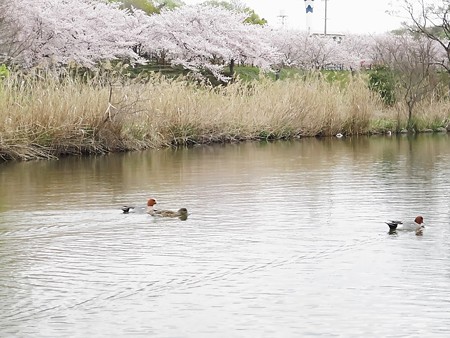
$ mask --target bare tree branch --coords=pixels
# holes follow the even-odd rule
[[[402,7],[409,17],[411,21],[409,23],[405,23],[407,30],[413,34],[423,36],[432,41],[433,41],[442,48],[440,53],[436,53],[436,58],[432,62],[433,64],[441,66],[450,74],[450,0],[443,0],[436,2],[432,2],[425,0],[401,0]]]

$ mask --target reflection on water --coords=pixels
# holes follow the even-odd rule
[[[0,166],[0,335],[19,337],[135,337],[139,335],[164,337],[259,336],[308,336],[312,335],[371,336],[447,336],[450,329],[446,313],[450,299],[450,165],[450,138],[446,135],[427,135],[411,138],[303,139],[295,142],[255,143],[121,154],[89,158],[68,158],[57,161],[4,164]],[[385,219],[413,220],[419,214],[423,215],[427,226],[422,237],[408,232],[389,235]],[[190,212],[187,220],[153,218],[144,212],[148,197],[157,197],[159,207],[175,210],[185,206]],[[122,214],[122,205],[135,205],[134,213]]]

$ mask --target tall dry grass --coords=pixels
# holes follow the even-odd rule
[[[276,139],[309,136],[343,134],[364,134],[383,131],[406,123],[406,117],[399,113],[398,107],[386,108],[360,77],[355,77],[344,87],[338,83],[330,83],[313,74],[309,77],[274,82],[266,79],[251,83],[238,81],[225,87],[207,87],[183,80],[169,80],[159,76],[131,80],[115,75],[93,77],[89,79],[75,76],[57,77],[47,74],[37,76],[11,76],[0,83],[0,157],[4,160],[24,160],[55,157],[67,154],[86,154],[154,148],[199,143],[222,142],[253,139]],[[450,110],[448,102],[435,102],[430,112],[422,111],[421,116],[426,122],[428,113],[430,123],[447,118]]]

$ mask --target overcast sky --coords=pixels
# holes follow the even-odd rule
[[[393,0],[327,0],[327,33],[382,33],[400,27],[400,23],[405,20],[387,14],[386,11],[394,9],[389,5]],[[288,28],[294,28],[303,30],[307,30],[307,23],[305,5],[305,0],[241,0],[262,17],[268,20],[269,24],[276,27],[280,27],[282,22],[281,16],[284,16],[284,26]],[[325,0],[314,0],[314,10],[311,16],[310,21],[311,32],[323,33],[324,29],[325,15]],[[190,4],[199,3],[203,0],[184,0],[185,3]]]

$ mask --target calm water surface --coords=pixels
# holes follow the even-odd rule
[[[293,142],[257,143],[142,152],[90,158],[79,158],[0,165],[0,337],[267,337],[334,336],[448,337],[450,332],[450,138],[446,135],[425,135],[415,138],[306,139]],[[156,197],[160,208],[188,208],[190,215],[187,221],[154,218],[142,212],[122,215],[120,208],[125,204],[143,207],[149,197]],[[390,219],[411,219],[420,214],[424,216],[427,227],[423,237],[408,232],[389,235],[384,221]]]

